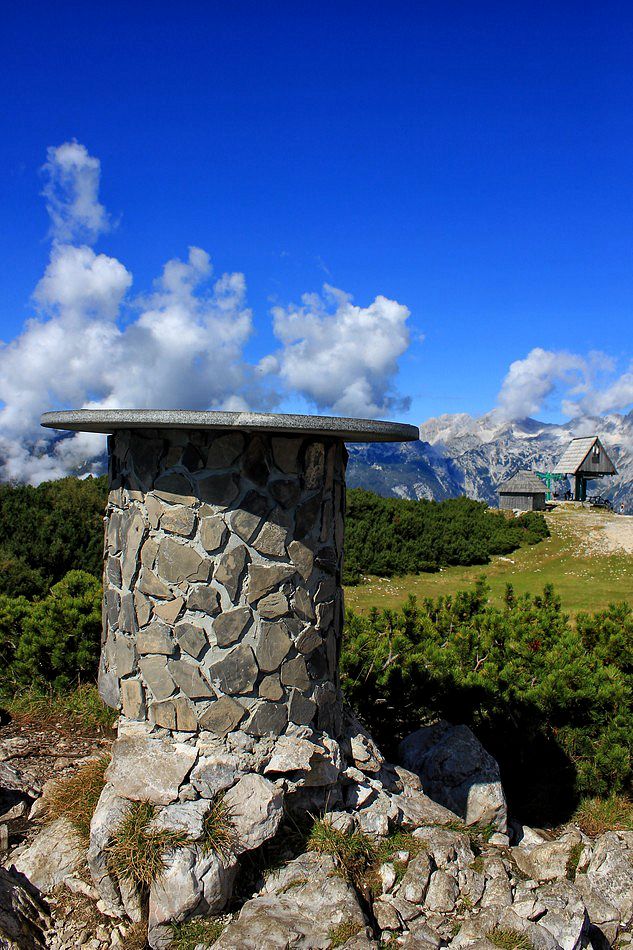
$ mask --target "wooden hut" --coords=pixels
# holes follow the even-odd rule
[[[616,474],[616,468],[597,435],[573,439],[560,460],[553,470],[553,474],[565,475],[574,479],[574,501],[585,501],[587,496],[587,482],[593,479]]]
[[[532,472],[525,470],[517,473],[498,488],[499,502],[499,508],[525,511],[540,510],[545,510],[545,504],[547,488],[544,482]]]

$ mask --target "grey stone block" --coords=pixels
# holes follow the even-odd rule
[[[147,656],[139,659],[139,666],[143,678],[149,687],[155,699],[160,701],[167,699],[174,693],[175,689],[173,681],[168,671],[164,657],[157,656]]]
[[[204,629],[189,622],[185,622],[178,623],[174,630],[175,635],[182,650],[194,658],[197,659],[208,644]]]
[[[198,610],[213,616],[217,614],[220,610],[220,596],[217,590],[209,586],[196,586],[189,589],[187,600],[187,606],[189,610]]]
[[[196,521],[195,513],[193,509],[182,506],[175,506],[164,510],[160,520],[160,526],[164,531],[176,534],[182,536],[187,536],[191,535],[194,529]]]
[[[291,577],[295,572],[294,566],[286,564],[270,562],[272,563],[253,563],[248,566],[248,582],[247,599],[249,603],[253,603],[263,596],[277,587],[285,580]]]
[[[206,698],[210,697],[214,695],[208,683],[203,678],[197,665],[184,658],[177,660],[168,660],[168,669],[173,679],[185,695],[191,699]]]
[[[246,607],[237,607],[223,612],[214,620],[213,629],[219,647],[226,647],[231,645],[239,640],[250,621],[252,616],[250,608]]]
[[[241,579],[248,559],[247,548],[243,545],[239,545],[226,552],[217,560],[214,574],[214,578],[224,586],[231,600],[235,602],[240,587]]]
[[[258,674],[258,667],[251,647],[245,644],[240,644],[228,652],[224,657],[211,665],[210,672],[212,677],[218,681],[221,691],[227,694],[244,694],[252,691]]]
[[[292,642],[288,634],[288,627],[283,621],[271,622],[263,621],[260,625],[255,649],[258,665],[263,672],[272,672],[278,670],[282,662],[292,647]]]
[[[293,686],[303,690],[308,689],[310,685],[310,680],[308,674],[305,660],[303,656],[298,656],[293,659],[284,662],[281,668],[281,682],[287,686]]]
[[[130,719],[143,721],[146,717],[145,694],[142,685],[138,679],[128,679],[121,682],[121,699],[123,715]]]
[[[231,504],[238,497],[239,491],[238,484],[236,476],[227,474],[221,475],[210,475],[198,477],[197,481],[198,493],[200,501],[220,507],[225,507]]]
[[[278,735],[283,731],[288,721],[288,710],[284,704],[264,701],[255,707],[244,727],[245,731],[250,735],[261,736],[269,734]]]
[[[212,568],[212,562],[204,558],[189,545],[168,537],[162,539],[160,544],[157,565],[157,573],[161,578],[170,583],[180,583],[186,580],[195,581],[208,581]]]
[[[165,624],[159,621],[155,621],[140,631],[137,638],[137,646],[139,654],[161,654],[166,656],[170,656],[174,654],[176,646],[172,637],[170,628]]]
[[[289,606],[287,598],[282,592],[278,591],[266,596],[260,599],[257,606],[257,610],[260,616],[266,620],[275,620],[287,614],[289,610]]]
[[[214,701],[199,718],[199,724],[202,729],[207,730],[219,736],[224,736],[235,729],[244,717],[246,712],[243,706],[233,698],[226,696]]]
[[[218,515],[205,516],[201,518],[199,530],[200,541],[205,550],[210,552],[215,551],[222,547],[228,535],[227,529],[223,519]]]

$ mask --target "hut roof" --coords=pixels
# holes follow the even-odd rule
[[[576,438],[572,440],[559,461],[553,470],[553,474],[575,474],[582,470],[582,465],[597,442],[601,453],[602,464],[599,469],[605,474],[615,474],[616,470],[604,447],[597,436]]]
[[[547,489],[543,481],[531,471],[523,470],[518,472],[508,480],[498,487],[498,494],[529,494],[546,493]]]

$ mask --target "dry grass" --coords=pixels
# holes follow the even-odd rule
[[[149,950],[149,945],[147,939],[147,924],[145,920],[140,922],[129,925],[123,938],[125,950]]]
[[[191,841],[185,832],[152,829],[151,825],[155,816],[155,806],[148,802],[134,802],[113,835],[107,847],[108,862],[112,870],[117,876],[130,882],[142,893],[146,893],[151,885],[166,868],[165,859],[168,852],[176,848],[185,846]]]
[[[105,783],[105,772],[110,761],[110,754],[104,754],[97,758],[89,761],[75,773],[47,790],[45,799],[47,820],[65,818],[72,824],[84,845],[88,846],[90,835],[90,823]]]
[[[328,821],[324,819],[318,819],[314,824],[307,842],[307,849],[323,854],[327,854],[333,857],[345,878],[356,886],[362,886],[367,872],[375,865],[377,858],[376,843],[368,836],[359,832],[345,834],[337,829]]]
[[[496,946],[502,948],[502,950],[532,950],[533,946],[532,943],[526,935],[514,930],[495,928],[486,935],[488,940]]]
[[[224,800],[223,796],[217,796],[203,820],[203,853],[215,852],[219,857],[229,858],[234,852],[238,836],[231,815],[231,810]]]
[[[194,950],[198,945],[211,946],[220,936],[226,925],[226,919],[202,918],[196,918],[186,922],[172,925],[172,950]]]
[[[331,928],[328,933],[331,948],[339,947],[358,934],[361,929],[361,925],[353,919],[349,919],[336,926]]]
[[[13,719],[21,723],[65,733],[81,731],[87,735],[110,735],[118,713],[104,704],[100,697],[96,686],[92,684],[84,684],[71,691],[45,691],[35,688],[26,688],[12,696],[2,696],[2,707],[8,711]]]
[[[633,801],[628,797],[613,795],[606,799],[586,799],[581,803],[572,820],[590,837],[596,837],[610,830],[621,831],[633,831]]]

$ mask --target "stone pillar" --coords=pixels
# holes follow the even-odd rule
[[[381,788],[382,757],[360,725],[343,714],[338,667],[343,620],[342,571],[345,495],[346,441],[398,441],[417,438],[417,429],[396,424],[316,417],[144,410],[84,410],[44,414],[43,426],[109,433],[110,488],[106,518],[103,642],[99,673],[100,695],[121,713],[105,785],[92,821],[88,865],[107,911],[137,919],[147,913],[151,947],[169,946],[171,922],[223,909],[230,897],[240,855],[256,849],[278,832],[285,808],[315,812],[340,805],[353,809]],[[185,834],[182,845],[167,854],[165,867],[145,894],[112,868],[110,843],[137,802],[151,803],[152,828]],[[208,825],[220,803],[232,837],[230,849],[216,847]],[[378,829],[400,812],[384,793],[366,827]]]
[[[337,672],[343,616],[342,578],[345,447],[339,439],[257,433],[169,430],[119,430],[110,437],[111,487],[107,510],[104,585],[104,638],[99,680],[102,698],[127,720],[146,722],[176,733],[204,733],[223,738],[238,730],[255,737],[283,734],[289,723],[313,727],[336,738],[341,723],[341,697]]]

